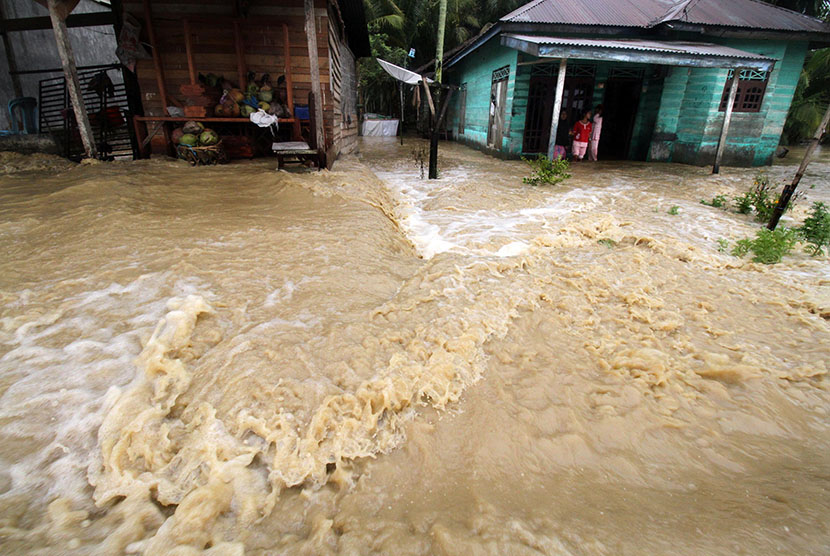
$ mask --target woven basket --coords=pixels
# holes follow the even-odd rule
[[[222,140],[215,145],[209,146],[193,147],[185,145],[179,145],[177,148],[178,157],[189,162],[192,166],[201,165],[208,165],[223,164],[228,162],[228,158],[222,145]]]

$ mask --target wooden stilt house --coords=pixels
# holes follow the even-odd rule
[[[150,152],[172,152],[171,131],[185,120],[194,119],[218,130],[223,137],[243,137],[252,150],[271,143],[270,130],[259,130],[244,117],[215,113],[216,95],[222,95],[221,81],[203,94],[206,74],[218,75],[244,91],[250,80],[261,80],[263,74],[268,74],[277,96],[281,94],[289,112],[280,116],[280,134],[284,140],[306,139],[316,130],[310,129],[307,104],[311,91],[319,101],[321,129],[315,131],[329,165],[340,154],[356,149],[358,128],[356,59],[370,54],[364,10],[361,0],[199,0],[121,0],[122,10],[141,25],[141,37],[149,46],[152,56],[138,61],[136,70],[144,114],[135,118],[136,131],[144,156]],[[184,118],[171,115],[170,106],[186,112]],[[309,56],[316,48],[317,56]]]

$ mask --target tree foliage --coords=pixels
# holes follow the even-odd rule
[[[379,58],[401,66],[406,65],[407,52],[402,48],[391,45],[390,37],[379,29],[385,28],[383,23],[375,20],[369,24],[372,57],[358,60],[359,82],[365,112],[373,112],[389,115],[397,113],[399,109],[399,96],[397,81],[385,72],[375,59]]]
[[[801,141],[812,137],[820,123],[824,113],[830,100],[830,47],[810,53],[801,74],[786,121],[784,131],[785,141],[789,144],[796,144]]]
[[[796,144],[813,136],[830,101],[830,47],[809,53],[801,74],[786,121],[784,131],[784,141],[788,144]],[[772,4],[830,22],[830,0],[765,0]]]

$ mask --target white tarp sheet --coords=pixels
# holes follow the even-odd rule
[[[381,120],[367,120],[369,119],[363,121],[362,132],[363,137],[374,136],[384,136],[388,137],[397,135],[399,120],[395,119]]]
[[[398,80],[411,85],[417,85],[420,81],[425,80],[428,84],[433,82],[433,80],[423,77],[416,73],[391,63],[378,58],[377,61],[388,74]]]

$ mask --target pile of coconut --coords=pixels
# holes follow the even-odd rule
[[[259,109],[278,117],[285,117],[285,114],[281,113],[284,109],[278,102],[271,105],[274,98],[274,90],[270,83],[270,75],[264,74],[258,82],[253,74],[249,74],[248,84],[244,91],[234,87],[225,87],[219,104],[214,108],[214,112],[217,117],[242,117],[247,118]]]
[[[211,129],[205,127],[201,122],[193,121],[189,121],[180,128],[175,129],[172,134],[172,139],[174,143],[191,147],[206,146],[211,146],[216,145],[219,141],[219,135]]]

